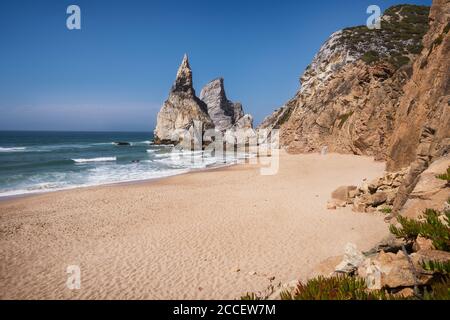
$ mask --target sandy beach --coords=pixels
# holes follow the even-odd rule
[[[177,176],[155,181],[77,189],[0,201],[0,299],[236,299],[246,292],[264,290],[269,284],[268,277],[276,277],[274,283],[283,283],[306,276],[314,265],[329,257],[342,254],[346,243],[353,242],[362,250],[367,250],[388,234],[388,227],[381,214],[353,213],[350,208],[327,210],[326,205],[332,191],[341,185],[360,184],[364,178],[369,180],[381,175],[385,165],[370,158],[347,155],[289,155],[282,153],[279,173],[271,176],[261,176],[258,165],[241,165],[220,169]],[[81,272],[81,290],[69,290],[66,286],[67,275],[66,268],[70,265],[79,265]]]

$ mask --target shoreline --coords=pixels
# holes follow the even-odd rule
[[[331,192],[342,184],[359,184],[363,178],[372,179],[382,174],[385,165],[368,157],[334,154],[323,156],[316,154],[290,155],[283,152],[280,156],[280,171],[274,176],[260,176],[259,165],[244,164],[205,170],[153,180],[59,191],[0,202],[0,253],[4,258],[0,263],[0,299],[236,299],[248,292],[264,291],[270,283],[269,278],[275,277],[275,283],[285,283],[295,279],[304,279],[316,264],[331,256],[341,255],[347,242],[355,243],[361,251],[370,249],[388,234],[388,227],[380,214],[364,214],[351,212],[349,208],[329,211],[325,208]],[[79,265],[82,275],[81,290],[69,290],[65,285],[67,278],[66,268],[70,265]]]
[[[210,171],[224,169],[235,166],[243,165],[247,165],[249,163],[235,163],[233,164],[227,164],[202,168],[197,168],[187,169],[187,171],[171,175],[160,177],[143,179],[113,182],[101,184],[94,185],[76,186],[59,189],[52,190],[36,191],[30,191],[30,192],[12,195],[0,196],[0,203],[13,200],[26,198],[55,193],[75,190],[82,189],[86,189],[119,185],[129,185],[155,182],[173,177],[180,176],[193,173],[200,173],[204,171]]]

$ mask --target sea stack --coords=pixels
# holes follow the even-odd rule
[[[241,103],[233,103],[227,99],[224,87],[224,82],[223,78],[218,78],[205,85],[200,94],[200,98],[207,106],[208,113],[214,123],[216,130],[223,132],[232,128],[244,115]]]
[[[224,87],[224,82],[223,78],[218,78],[208,83],[201,91],[200,99],[206,104],[208,113],[214,124],[216,130],[224,134],[225,139],[228,143],[242,145],[247,143],[251,137],[255,137],[255,132],[253,129],[253,120],[252,116],[248,114],[244,114],[242,104],[238,102],[235,103],[227,99]]]
[[[187,54],[185,55],[177,73],[176,79],[170,91],[168,99],[164,103],[157,117],[157,124],[154,133],[154,144],[178,144],[180,139],[180,133],[190,129],[194,127],[194,122],[201,124],[202,133],[208,129],[214,128],[214,124],[207,112],[207,108],[206,104],[196,97],[194,87],[193,89],[192,71],[190,67]]]

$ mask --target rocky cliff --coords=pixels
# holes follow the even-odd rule
[[[404,95],[403,87],[412,74],[412,62],[422,50],[422,39],[428,28],[429,7],[403,5],[389,8],[383,16],[380,30],[370,30],[365,26],[349,28],[334,33],[325,43],[301,77],[301,88],[294,98],[266,119],[259,128],[281,128],[280,140],[282,145],[292,152],[310,152],[319,150],[326,146],[330,151],[369,155],[374,156],[379,159],[386,159],[390,138],[394,131],[397,111],[400,98]]]
[[[439,156],[449,148],[450,130],[450,83],[449,79],[450,71],[450,0],[434,0],[430,13],[430,29],[423,40],[424,49],[419,57],[415,60],[412,76],[404,88],[404,93],[400,100],[395,125],[388,157],[388,168],[394,170],[407,166],[419,156]],[[419,145],[426,135],[430,135],[429,145],[423,146],[418,150]]]
[[[450,71],[450,0],[434,0],[430,13],[430,29],[423,39],[424,49],[414,63],[412,76],[405,86],[403,95],[400,100],[393,132],[390,143],[388,155],[388,170],[394,171],[407,166],[411,166],[398,193],[394,203],[394,211],[398,213],[415,189],[417,184],[421,179],[422,174],[430,165],[433,161],[449,153],[450,149],[450,83],[449,79]],[[447,166],[450,165],[447,158]]]
[[[194,127],[194,122],[197,121],[202,124],[202,131],[212,128],[214,128],[214,124],[208,113],[207,105],[197,97],[193,88],[192,73],[187,56],[185,55],[177,73],[176,79],[170,91],[168,99],[164,103],[157,117],[157,124],[154,133],[154,144],[177,144],[179,141],[179,130],[188,130]]]

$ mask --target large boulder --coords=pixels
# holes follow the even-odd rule
[[[444,210],[448,199],[450,198],[450,190],[445,181],[437,178],[436,175],[445,173],[450,164],[450,154],[437,159],[424,171],[414,179],[416,181],[412,190],[409,194],[406,202],[403,206],[399,213],[403,216],[412,218],[416,218],[422,214],[426,208],[434,209],[439,211]]]
[[[356,270],[357,270],[360,265],[362,264],[365,259],[365,258],[361,251],[358,250],[355,244],[351,243],[348,243],[345,248],[343,260],[335,267],[335,272],[342,273],[351,273]]]
[[[185,55],[177,73],[176,79],[170,91],[168,99],[166,100],[157,116],[157,124],[154,133],[154,144],[177,144],[185,137],[181,136],[188,131],[192,133],[195,125],[202,136],[205,130],[214,128],[214,124],[207,112],[207,108],[206,104],[196,97],[192,79],[192,71],[190,67],[187,55]]]
[[[357,190],[357,187],[355,186],[341,186],[332,192],[331,196],[333,200],[346,201],[350,199],[351,197],[350,193],[353,192],[352,193]]]
[[[415,285],[425,285],[432,279],[432,275],[420,272],[421,271],[420,266],[417,262],[412,264],[401,250],[397,254],[391,253],[386,253],[382,251],[375,257],[366,259],[358,268],[358,276],[364,278],[369,289],[391,289],[407,287],[411,287]]]

